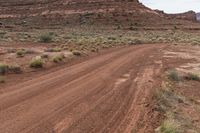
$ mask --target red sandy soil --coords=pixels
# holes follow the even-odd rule
[[[42,71],[29,73],[25,73],[20,75],[11,77],[9,82],[0,87],[0,133],[26,133],[45,133],[88,132],[115,132],[126,133],[130,132],[145,133],[154,133],[156,128],[159,126],[162,116],[154,110],[154,101],[151,97],[157,89],[161,87],[162,79],[163,74],[168,70],[182,65],[188,62],[194,62],[194,60],[177,57],[172,58],[167,56],[164,51],[169,51],[180,52],[184,47],[165,45],[167,44],[144,44],[146,45],[130,46],[122,48],[117,48],[108,50],[93,56],[85,57],[88,59],[80,59],[68,64]],[[186,87],[176,89],[188,96],[194,96],[198,100],[198,94],[199,83],[191,81]]]
[[[162,71],[162,50],[168,46],[166,45],[142,45],[138,46],[132,46],[106,52],[66,67],[63,66],[56,71],[52,69],[47,72],[40,72],[44,75],[36,76],[33,75],[34,78],[26,81],[16,82],[13,86],[6,85],[1,89],[0,100],[0,133],[23,133],[27,132],[32,133],[47,133],[54,132],[58,133],[65,132],[126,132],[137,131],[137,133],[151,133],[158,126],[157,119],[156,121],[157,115],[152,113],[151,106],[151,96],[156,87],[159,87],[161,82],[160,78]]]
[[[158,88],[161,88],[162,78],[166,71],[180,66],[188,62],[192,62],[195,60],[176,57],[166,56],[165,52],[168,51],[180,52],[186,49],[193,50],[186,47],[182,47],[163,44],[144,44],[146,45],[129,46],[107,50],[99,53],[99,54],[76,60],[73,62],[42,71],[27,73],[15,76],[9,76],[9,82],[0,87],[0,133],[49,133],[88,132],[107,132],[111,133],[115,132],[126,133],[130,132],[145,133],[154,133],[156,128],[160,125],[163,117],[159,112],[155,111],[155,102],[152,98]],[[178,91],[189,97],[193,97],[198,100],[198,94],[199,82],[189,81],[183,83],[188,86],[175,86],[176,91]]]

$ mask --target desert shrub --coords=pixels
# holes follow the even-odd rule
[[[136,39],[134,40],[136,44],[142,44],[143,43],[142,40]]]
[[[189,73],[186,77],[187,80],[191,80],[200,81],[200,77],[196,74],[192,73]]]
[[[5,78],[2,76],[0,76],[0,83],[5,83]]]
[[[21,67],[17,65],[13,65],[8,67],[8,71],[12,73],[17,73],[17,74],[22,72]]]
[[[74,54],[72,55],[81,56],[81,52],[76,50],[72,52]]]
[[[169,79],[173,80],[174,81],[180,81],[181,79],[181,77],[176,70],[173,70],[169,71],[168,75]]]
[[[44,43],[48,43],[52,42],[53,38],[52,34],[48,33],[46,34],[44,34],[39,37],[40,42]]]
[[[61,52],[63,50],[60,48],[49,48],[44,51],[46,52]]]
[[[138,29],[134,26],[130,26],[129,29],[130,30],[136,30]]]
[[[53,32],[49,32],[48,34],[52,36],[57,34]]]
[[[116,40],[116,38],[111,36],[107,38],[109,39],[107,40],[112,40],[112,41]]]
[[[22,49],[21,49],[16,52],[16,53],[18,57],[24,57],[25,53],[26,55],[26,50]]]
[[[157,110],[157,111],[165,113],[166,112],[168,107],[171,107],[172,101],[169,101],[177,98],[176,97],[171,91],[170,92],[167,88],[165,89],[157,90],[154,94],[153,98],[156,100],[157,104],[156,108]]]
[[[1,75],[5,74],[8,70],[8,65],[4,64],[0,64],[0,73]]]
[[[52,59],[53,62],[57,63],[62,61],[64,57],[63,55],[56,55],[58,56],[54,56]]]
[[[122,29],[122,26],[121,25],[117,25],[116,29],[119,29],[117,30]]]
[[[43,58],[49,58],[49,55],[47,54],[42,54],[41,57],[41,58],[45,59]]]
[[[133,45],[142,44],[143,42],[142,41],[138,39],[135,39],[128,42],[129,45]]]
[[[200,45],[200,42],[195,40],[194,42],[193,40],[191,44],[194,45]]]
[[[159,129],[159,133],[178,133],[179,128],[179,124],[173,120],[165,120],[161,125]]]
[[[98,48],[93,48],[92,47],[91,52],[98,52]]]
[[[39,59],[36,58],[34,59],[30,62],[30,67],[35,68],[42,68],[44,63],[42,59],[38,58]]]
[[[7,33],[7,32],[4,31],[0,31],[0,38],[4,38]]]

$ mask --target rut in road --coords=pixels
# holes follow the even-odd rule
[[[162,65],[155,62],[161,60],[162,51],[161,50],[167,46],[161,45],[141,45],[139,46],[132,46],[119,49],[112,52],[100,55],[82,62],[67,67],[63,67],[57,71],[53,71],[28,81],[22,82],[10,87],[5,88],[6,91],[0,95],[0,133],[47,133],[90,132],[127,132],[131,132],[134,128],[139,132],[152,131],[148,130],[149,126],[144,124],[143,128],[139,129],[137,121],[146,116],[145,109],[139,104],[145,101],[153,89],[155,84],[154,80],[160,72]]]

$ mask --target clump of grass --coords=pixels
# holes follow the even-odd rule
[[[48,43],[52,42],[53,38],[53,35],[49,33],[45,33],[47,34],[44,34],[39,37],[39,41],[43,43]]]
[[[176,70],[173,70],[169,71],[168,75],[169,79],[173,80],[174,81],[181,81],[182,78],[181,77]]]
[[[0,38],[4,38],[7,33],[6,31],[0,31]]]
[[[18,57],[24,57],[24,55],[28,52],[26,50],[22,49],[21,49],[16,52],[16,53]]]
[[[134,39],[135,44],[142,44],[143,43],[142,40],[136,39]]]
[[[45,50],[45,52],[61,52],[62,50],[63,49],[59,48],[55,47],[57,48],[50,48]]]
[[[169,101],[169,98],[174,96],[173,95],[171,92],[172,91],[170,91],[166,88],[167,89],[163,89],[156,91],[156,94],[155,92],[154,96],[155,101],[156,99],[157,105],[156,107],[157,111],[165,113],[167,111],[167,107],[168,109],[171,105],[172,101]]]
[[[5,78],[2,76],[0,76],[0,83],[5,83]]]
[[[178,123],[174,120],[165,120],[158,129],[158,133],[178,133],[179,131],[179,127],[180,127]]]
[[[42,53],[41,58],[45,59],[49,58],[49,55],[47,54],[43,54]]]
[[[42,68],[44,63],[42,59],[40,58],[37,58],[33,59],[30,63],[30,67],[33,68]]]
[[[200,81],[200,77],[196,74],[192,73],[189,73],[186,77],[187,81],[188,80]]]
[[[0,74],[4,75],[8,70],[8,65],[4,64],[0,64]]]
[[[129,45],[136,45],[144,43],[141,41],[143,40],[136,39],[129,41]]]
[[[76,51],[71,52],[73,53],[73,55],[80,56],[81,56],[81,52],[76,50]]]
[[[64,56],[62,55],[57,55],[56,57],[55,55],[52,59],[53,62],[57,63],[63,61]]]

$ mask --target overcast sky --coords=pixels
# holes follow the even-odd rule
[[[185,12],[191,10],[195,11],[196,12],[200,12],[200,0],[140,0],[140,2],[141,2],[145,5],[153,9],[156,9],[163,10],[167,13],[178,13]]]

